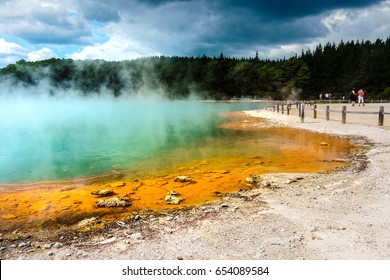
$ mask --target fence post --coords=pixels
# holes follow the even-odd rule
[[[277,103],[277,113],[279,113],[279,103]]]
[[[305,113],[305,105],[303,101],[300,105],[300,115],[301,123],[305,122],[304,121]]]
[[[330,109],[330,107],[328,104],[326,107],[326,120],[329,121],[330,117],[329,115],[330,111],[329,113]]]
[[[313,116],[315,120],[317,117],[317,104],[314,104],[314,108],[313,111],[314,109]]]
[[[282,103],[281,106],[282,114],[284,114],[284,103]]]
[[[287,104],[287,115],[291,114],[290,113],[291,102],[288,106]]]
[[[346,122],[346,106],[343,106],[342,109],[342,124],[345,124]]]
[[[383,126],[384,122],[384,106],[380,106],[379,111],[378,126]]]

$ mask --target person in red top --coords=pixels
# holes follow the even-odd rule
[[[363,89],[360,89],[358,92],[358,101],[359,107],[361,103],[364,107],[365,106],[364,101],[364,93]]]

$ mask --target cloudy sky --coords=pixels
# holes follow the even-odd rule
[[[219,55],[222,51],[226,57],[254,57],[257,50],[261,58],[277,58],[288,57],[319,44],[352,40],[366,40],[387,39],[390,35],[390,0],[329,0],[325,1],[305,0],[294,1],[279,0],[108,0],[0,0],[0,68],[21,59],[31,61],[55,57],[63,58],[121,60],[154,55],[178,56]]]

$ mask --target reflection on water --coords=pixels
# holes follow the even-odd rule
[[[107,104],[96,103],[91,114],[82,115],[73,113],[65,107],[58,112],[61,116],[54,117],[43,126],[39,122],[42,115],[36,116],[37,125],[16,134],[9,125],[8,142],[9,150],[2,144],[0,164],[8,171],[2,171],[3,182],[22,181],[36,181],[2,185],[0,203],[0,227],[6,229],[37,227],[55,227],[60,224],[73,224],[87,217],[97,217],[116,220],[145,209],[160,210],[190,206],[218,199],[215,191],[222,193],[246,189],[245,178],[252,174],[275,172],[315,172],[329,170],[343,164],[333,159],[345,157],[351,147],[346,140],[294,129],[261,127],[261,121],[236,114],[228,120],[219,113],[230,109],[226,104],[211,104],[175,102],[163,106],[170,106],[168,111],[155,105],[118,103],[115,112],[108,112]],[[131,207],[110,209],[96,207],[96,198],[91,191],[104,188],[113,190],[116,196],[130,198]],[[180,205],[167,205],[164,201],[165,194],[172,190],[178,192],[184,200]],[[179,175],[191,176],[192,182],[186,183],[175,182],[174,178]],[[63,123],[62,115],[66,112],[70,114]],[[21,158],[24,153],[29,162],[25,164]],[[16,141],[10,141],[16,135],[20,138]],[[32,138],[26,142],[26,136]],[[19,169],[19,173],[10,175]],[[24,147],[17,148],[23,143]],[[8,161],[13,165],[6,165]]]

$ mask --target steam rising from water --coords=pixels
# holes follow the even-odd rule
[[[157,96],[153,98],[127,97],[116,98],[105,95],[90,97],[81,97],[77,94],[73,94],[51,96],[20,91],[18,95],[12,97],[0,96],[0,183],[11,182],[48,180],[91,176],[110,172],[115,169],[130,168],[134,163],[152,156],[161,151],[199,140],[216,132],[216,124],[220,121],[215,112],[230,110],[223,104],[206,104],[195,101],[169,101]]]

